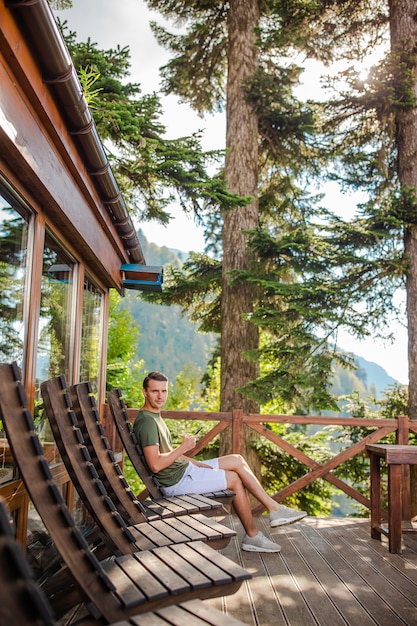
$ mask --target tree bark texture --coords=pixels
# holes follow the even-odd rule
[[[408,407],[410,419],[417,419],[417,224],[406,224],[404,232],[404,248],[408,264],[406,283],[408,338],[409,392]],[[400,55],[407,60],[412,75],[412,93],[417,99],[417,74],[416,70],[417,48],[417,8],[415,0],[389,0],[390,18],[391,51],[396,55]],[[396,137],[398,156],[398,172],[399,180],[401,188],[413,188],[417,194],[417,106],[403,108],[399,108],[396,117]],[[417,471],[412,467],[412,512],[414,516],[417,512]]]
[[[242,86],[245,80],[252,76],[258,66],[258,50],[255,44],[255,29],[259,20],[258,0],[231,0],[228,18],[228,54],[226,155],[225,174],[229,191],[244,196],[250,196],[254,200],[249,204],[223,214],[223,249],[221,359],[221,410],[225,411],[240,408],[248,412],[259,412],[258,402],[249,401],[235,390],[258,376],[259,368],[257,363],[249,360],[244,354],[246,350],[258,347],[259,335],[257,327],[243,319],[244,315],[251,312],[256,294],[254,287],[242,281],[236,285],[230,285],[230,272],[236,269],[246,269],[250,262],[245,231],[258,226],[258,130],[257,117],[250,104],[246,102]]]
[[[409,382],[409,417],[417,420],[417,236],[417,227],[413,224],[406,224],[404,232],[404,245],[408,266],[406,285],[407,301],[408,337]],[[413,75],[413,96],[417,99],[417,79],[416,70],[417,34],[416,5],[415,0],[390,0],[391,49],[394,55],[400,55],[407,59]],[[417,192],[417,108],[415,107],[398,108],[396,116],[396,138],[398,158],[398,174],[400,186],[412,188]]]

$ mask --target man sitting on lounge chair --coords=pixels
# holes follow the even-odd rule
[[[151,372],[144,378],[143,385],[144,405],[139,411],[134,424],[134,431],[141,446],[149,468],[160,484],[162,492],[167,496],[172,496],[229,489],[234,490],[233,506],[245,530],[242,549],[246,551],[265,552],[280,552],[280,546],[263,535],[255,524],[246,490],[269,510],[271,528],[296,522],[306,516],[306,512],[295,510],[279,504],[267,494],[243,457],[235,454],[228,455],[202,462],[184,455],[196,446],[196,434],[186,434],[182,442],[177,448],[173,448],[169,430],[160,413],[168,397],[168,378],[160,372]]]

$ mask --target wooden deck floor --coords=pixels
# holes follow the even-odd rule
[[[370,538],[370,520],[347,518],[306,518],[297,524],[270,530],[267,517],[259,518],[259,528],[282,546],[281,554],[259,554],[242,552],[240,548],[243,530],[236,516],[228,516],[218,520],[234,527],[239,534],[222,552],[249,570],[253,576],[234,596],[205,601],[252,626],[336,626],[340,625],[361,626],[377,626],[417,625],[417,536],[403,535],[403,555],[389,554],[386,538],[381,543]]]

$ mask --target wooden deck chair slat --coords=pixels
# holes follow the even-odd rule
[[[158,483],[148,468],[146,461],[128,417],[120,389],[115,389],[108,392],[108,402],[111,414],[114,420],[116,428],[122,442],[124,448],[133,466],[143,482],[151,497],[159,503],[163,503],[163,506],[168,506],[169,498],[164,498]],[[179,497],[174,502],[179,502],[181,498],[185,501],[195,501],[200,498],[213,499],[217,500],[223,504],[229,504],[232,500],[235,494],[232,490],[226,489],[227,490],[201,494],[191,494]]]
[[[231,573],[226,584],[219,577],[207,579],[207,585],[202,589],[196,590],[185,580],[181,581],[181,591],[177,593],[178,585],[170,589],[168,575],[162,581],[160,571],[167,567],[166,551],[171,550],[189,564],[190,547],[192,556],[197,552],[203,555],[206,548],[213,553],[213,559],[207,559],[207,563],[216,563],[218,555],[221,562],[224,557],[200,542],[184,543],[121,556],[112,556],[102,561],[98,560],[75,525],[60,493],[54,486],[52,475],[47,469],[44,458],[38,455],[39,444],[34,442],[37,438],[31,414],[22,404],[20,387],[22,382],[20,369],[15,365],[0,365],[0,414],[10,447],[29,495],[75,583],[79,593],[79,600],[83,601],[94,617],[108,623],[124,620],[130,615],[151,611],[188,600],[227,595],[236,592],[244,580],[252,576],[242,568],[236,570],[237,565],[230,561]],[[158,600],[147,597],[147,589],[158,582],[163,586]],[[146,567],[146,577],[143,573],[143,561],[147,554],[150,560]],[[205,574],[205,566],[195,569]],[[126,567],[134,574],[126,577]],[[173,570],[172,575],[181,578],[181,574]],[[159,554],[158,550],[163,550],[163,559]],[[182,552],[181,547],[187,548]]]

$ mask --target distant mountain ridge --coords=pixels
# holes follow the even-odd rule
[[[376,392],[376,397],[379,397],[384,390],[389,386],[399,382],[387,373],[383,367],[374,362],[369,361],[359,356],[355,356],[355,362],[358,364],[359,370],[364,370],[366,374],[366,378],[367,386],[375,386]]]
[[[144,360],[148,370],[156,369],[164,371],[173,381],[185,366],[190,366],[204,373],[206,366],[216,342],[216,336],[212,334],[198,333],[196,324],[183,315],[179,306],[164,307],[145,302],[138,297],[136,292],[129,292],[124,300],[124,306],[129,309],[140,330],[137,358]],[[358,370],[344,370],[336,366],[332,391],[337,395],[346,395],[357,389],[361,396],[373,396],[380,399],[384,390],[397,382],[379,365],[362,357],[354,355]],[[141,229],[137,234],[148,265],[174,265],[181,268],[189,253],[148,242]]]

